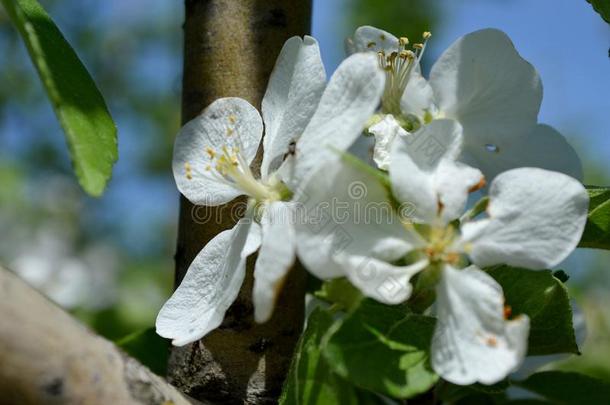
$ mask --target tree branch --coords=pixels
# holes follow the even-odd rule
[[[9,271],[0,267],[0,402],[7,405],[48,404],[162,404],[186,405],[191,403],[173,387],[135,360],[126,355],[110,342],[94,334]]]

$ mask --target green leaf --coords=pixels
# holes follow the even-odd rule
[[[116,127],[109,113],[103,98],[83,64],[46,12],[36,0],[1,0],[10,18],[20,33],[47,92],[59,121],[64,130],[76,174],[83,189],[93,196],[101,195],[111,175],[112,167],[118,156],[116,134]]]
[[[323,352],[326,359],[336,373],[358,387],[392,397],[401,398],[409,398],[426,391],[436,383],[438,377],[432,370],[429,363],[429,350],[435,322],[433,318],[406,312],[406,308],[383,305],[369,299],[363,301],[357,309],[345,318],[328,339]]]
[[[332,373],[321,354],[320,346],[322,338],[334,321],[330,314],[318,308],[308,318],[307,327],[298,344],[279,404],[284,405],[304,404],[311,405],[342,404],[351,405],[360,403],[355,389],[339,377]]]
[[[363,298],[363,296],[361,292],[351,284],[347,278],[341,277],[342,278],[337,278],[326,281],[322,284],[320,289],[314,293],[316,297],[330,303],[338,305],[341,308],[349,311],[357,307],[360,302]]]
[[[610,0],[587,0],[593,7],[595,11],[601,15],[601,16],[606,22],[610,23]]]
[[[586,375],[573,372],[551,371],[547,371],[534,374],[522,381],[513,381],[513,384],[538,394],[552,401],[556,404],[607,404],[610,400],[610,385],[603,381]]]
[[[586,225],[578,247],[596,248],[601,249],[610,249],[610,188],[604,187],[587,186],[590,199],[588,216]]]
[[[530,332],[528,344],[528,355],[543,355],[561,353],[579,353],[572,322],[572,312],[567,291],[564,285],[552,275],[551,270],[530,270],[505,266],[496,266],[486,270],[502,286],[507,304],[512,308],[512,313],[516,315],[526,313],[530,318]]]
[[[168,341],[157,335],[154,328],[149,328],[142,331],[136,332],[125,337],[115,343],[128,354],[138,360],[152,371],[157,374],[162,376],[166,374],[166,370],[169,351]]]
[[[437,391],[438,396],[445,402],[453,403],[460,400],[469,399],[473,396],[479,397],[484,396],[504,397],[506,391],[510,386],[510,382],[507,380],[503,380],[493,385],[485,385],[478,383],[466,386],[462,386],[450,383],[446,381],[439,385],[439,389]]]

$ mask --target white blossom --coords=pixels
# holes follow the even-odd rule
[[[294,201],[298,199],[300,191],[321,164],[336,159],[336,150],[346,150],[360,134],[368,118],[375,110],[383,89],[383,75],[372,55],[359,54],[346,59],[337,70],[325,89],[325,76],[317,42],[312,37],[293,37],[284,45],[270,79],[267,91],[262,102],[262,119],[254,107],[244,100],[237,98],[219,99],[206,108],[201,115],[185,125],[176,139],[173,164],[174,176],[179,189],[193,204],[210,205],[225,204],[241,194],[250,198],[245,217],[233,228],[223,232],[210,241],[194,260],[181,284],[159,313],[156,324],[159,335],[173,339],[174,345],[182,345],[198,339],[220,325],[226,311],[237,296],[245,275],[246,257],[259,249],[254,271],[253,299],[255,310],[254,317],[257,322],[267,321],[271,317],[277,295],[295,259]],[[262,136],[264,120],[265,133],[260,177],[250,168]]]
[[[436,119],[451,118],[459,121],[464,130],[464,146],[460,160],[480,169],[489,180],[505,170],[520,167],[538,167],[565,173],[582,180],[582,168],[578,156],[562,135],[548,125],[536,124],[542,96],[542,83],[534,67],[521,57],[506,34],[496,29],[485,29],[473,32],[460,38],[445,51],[433,66],[428,81],[422,75],[418,66],[431,33],[424,33],[422,43],[411,45],[407,38],[397,38],[388,32],[369,26],[364,26],[357,29],[347,48],[352,52],[376,52],[386,73],[386,84],[379,118],[373,121],[369,130],[376,138],[375,159],[380,168],[387,169],[391,140],[396,137],[407,137],[421,127]]]
[[[468,193],[484,184],[482,172],[454,160],[461,153],[462,137],[459,124],[454,121],[438,119],[423,128],[417,137],[397,140],[393,145],[389,175],[394,203],[388,199],[388,191],[374,174],[357,169],[350,163],[324,169],[324,175],[309,192],[308,212],[316,214],[316,207],[329,207],[329,200],[343,205],[345,221],[338,223],[331,208],[317,214],[321,217],[331,217],[323,227],[314,221],[297,227],[297,247],[301,260],[317,277],[328,278],[344,275],[365,295],[387,304],[397,304],[409,298],[412,292],[411,278],[418,275],[436,284],[438,323],[432,347],[432,366],[444,379],[458,384],[495,383],[517,368],[521,363],[526,352],[529,319],[524,315],[506,320],[501,287],[488,275],[478,268],[498,264],[540,269],[556,265],[576,247],[586,221],[588,197],[584,187],[570,176],[537,168],[522,168],[506,171],[495,178],[489,189],[489,203],[486,218],[472,220],[456,228],[455,223],[465,209]],[[352,189],[354,184],[366,185],[365,192],[355,194]],[[386,209],[380,216],[378,207],[384,202],[399,209]],[[425,148],[430,139],[435,140],[436,149]],[[374,221],[366,221],[366,216],[373,217],[371,207],[375,208]],[[473,264],[461,271],[468,258]]]

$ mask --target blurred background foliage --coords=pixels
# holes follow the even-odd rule
[[[106,193],[100,200],[88,197],[80,190],[72,174],[61,131],[19,37],[0,8],[0,230],[0,262],[6,264],[103,335],[129,345],[134,333],[150,342],[150,352],[159,353],[158,343],[142,330],[152,326],[158,309],[171,292],[173,280],[173,254],[176,232],[178,195],[171,177],[171,155],[173,136],[179,129],[183,8],[181,2],[156,0],[119,1],[69,0],[42,0],[43,4],[93,75],[118,125],[120,158]],[[343,41],[359,24],[375,25],[398,35],[419,38],[424,30],[434,32],[424,65],[425,72],[444,48],[467,31],[494,25],[494,15],[513,12],[516,5],[527,9],[529,2],[468,1],[459,6],[448,1],[404,0],[315,0],[313,34],[319,39],[329,74],[341,60]],[[573,277],[567,283],[587,319],[588,333],[582,356],[567,359],[554,366],[575,369],[610,380],[610,256],[605,252],[586,251],[575,254],[561,266]],[[567,108],[544,113],[561,129],[580,154],[585,166],[586,184],[609,185],[608,144],[608,117],[597,100],[599,89],[608,89],[608,76],[596,76],[600,86],[572,96],[591,114],[584,118]],[[599,35],[609,37],[610,30],[584,0],[553,16],[563,26],[579,31],[578,23],[599,26]],[[567,48],[563,59],[545,61],[544,52],[536,54],[550,65],[567,64],[584,75],[591,73],[592,66],[578,66]],[[582,38],[578,39],[589,52],[607,53],[607,49],[591,49],[599,38]],[[514,38],[511,26],[519,37],[521,19],[503,28]],[[549,15],[535,15],[541,32]],[[547,44],[544,35],[537,47],[544,50]],[[567,23],[576,9],[582,16]],[[578,74],[568,76],[577,81]],[[162,361],[156,371],[162,372]]]

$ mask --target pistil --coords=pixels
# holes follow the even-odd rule
[[[229,147],[225,145],[218,151],[208,147],[206,151],[212,163],[205,168],[211,175],[216,176],[218,180],[231,185],[239,189],[252,198],[258,201],[278,200],[281,199],[281,194],[277,187],[273,187],[256,179],[249,166],[246,160],[240,152],[239,147]]]

